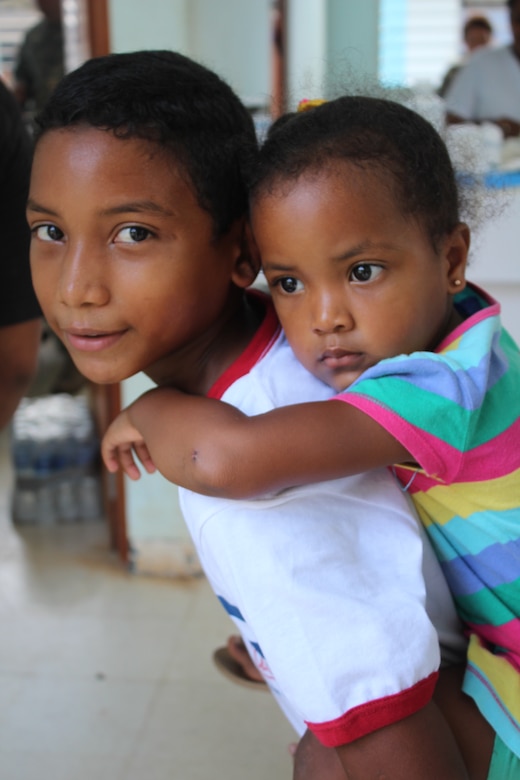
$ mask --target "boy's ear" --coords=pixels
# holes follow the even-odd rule
[[[448,282],[448,293],[455,294],[463,290],[466,285],[466,280],[465,275],[470,243],[470,231],[468,227],[465,223],[459,223],[446,239],[445,250],[445,257],[447,262]]]
[[[237,287],[244,288],[250,286],[255,280],[260,268],[260,257],[249,223],[244,220],[241,233],[240,248],[240,252],[236,258],[232,274],[232,280]]]

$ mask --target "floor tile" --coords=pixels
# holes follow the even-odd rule
[[[218,672],[211,661],[212,652],[235,629],[203,577],[183,581],[137,576],[129,572],[109,549],[107,528],[102,522],[43,528],[12,526],[8,500],[13,479],[6,433],[0,435],[0,780],[221,780],[288,780],[293,775],[287,745],[296,737],[269,693],[251,691],[231,683]]]

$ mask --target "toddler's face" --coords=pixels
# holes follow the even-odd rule
[[[414,351],[434,348],[458,321],[451,295],[463,288],[464,269],[469,238],[467,228],[460,226],[445,241],[437,254],[421,225],[402,214],[390,187],[380,180],[376,172],[367,172],[346,163],[338,163],[333,171],[303,176],[291,187],[286,183],[271,194],[262,196],[253,204],[252,226],[276,309],[289,341],[300,362],[312,373],[338,391],[350,386],[364,371],[384,358]]]
[[[233,263],[239,249],[235,230],[215,241],[211,216],[198,205],[194,192],[172,162],[155,145],[138,139],[122,140],[106,131],[82,127],[47,132],[36,147],[27,214],[32,233],[31,262],[34,286],[46,319],[69,351],[80,372],[96,383],[113,383],[144,370],[159,384],[174,376],[178,364],[188,369],[191,354],[195,363],[211,337],[228,299]]]

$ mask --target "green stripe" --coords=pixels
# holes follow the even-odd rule
[[[460,438],[460,431],[472,430],[469,439],[472,449],[492,439],[507,430],[520,416],[520,392],[510,372],[507,372],[487,394],[484,406],[473,411],[462,408],[457,403],[429,391],[416,387],[411,383],[398,377],[390,377],[362,380],[358,394],[372,399],[382,407],[394,412],[409,423],[426,431],[458,450],[464,452],[464,443]],[[504,405],[504,398],[511,399],[508,404]],[[413,395],[408,391],[413,386]]]
[[[486,623],[495,626],[500,626],[511,621],[517,617],[520,612],[520,577],[512,582],[504,584],[493,589],[483,589],[473,594],[464,596],[456,596],[455,600],[460,617],[467,622],[478,624],[484,624],[483,620],[475,616],[480,615],[486,615]]]

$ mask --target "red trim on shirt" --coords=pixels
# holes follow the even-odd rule
[[[281,328],[271,301],[267,295],[257,290],[248,290],[247,295],[258,300],[265,309],[265,315],[259,328],[246,348],[237,359],[224,372],[216,381],[207,393],[208,398],[220,399],[228,388],[241,377],[247,374],[268,350],[280,332]]]
[[[323,745],[327,747],[337,747],[341,745],[350,743],[377,730],[393,724],[413,714],[421,709],[431,700],[438,677],[438,672],[434,672],[426,678],[400,693],[384,697],[358,706],[350,710],[339,718],[323,723],[314,723],[306,722],[309,728]]]

